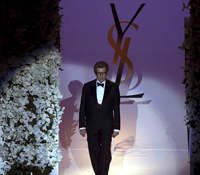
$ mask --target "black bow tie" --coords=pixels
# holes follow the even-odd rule
[[[104,83],[97,83],[97,87],[98,86],[104,87]]]

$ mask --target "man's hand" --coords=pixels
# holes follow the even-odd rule
[[[114,138],[120,133],[118,132],[113,131],[112,137]]]
[[[83,129],[79,130],[81,136],[85,137],[86,131],[86,129]]]

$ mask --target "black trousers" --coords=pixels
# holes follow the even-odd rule
[[[109,167],[111,160],[111,134],[107,134],[101,129],[95,134],[91,134],[87,133],[88,148],[93,169],[95,173],[95,175],[108,175]]]

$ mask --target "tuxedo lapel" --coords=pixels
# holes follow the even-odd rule
[[[106,84],[105,88],[104,95],[102,103],[103,106],[103,104],[106,100],[110,92],[112,87],[109,81],[107,80],[106,79]]]
[[[96,80],[95,80],[93,81],[92,81],[90,86],[91,94],[91,95],[97,104],[97,100],[96,89]]]

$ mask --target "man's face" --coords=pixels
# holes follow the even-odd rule
[[[97,68],[96,76],[99,81],[99,82],[103,82],[106,78],[107,75],[106,68]]]

